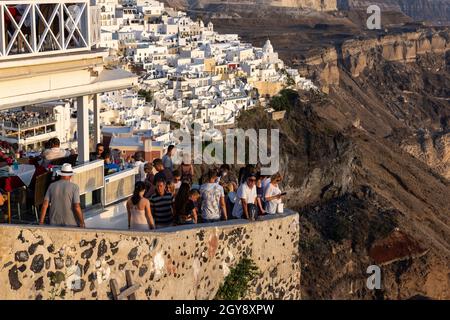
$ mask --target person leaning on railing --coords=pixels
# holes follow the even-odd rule
[[[268,214],[276,214],[278,209],[278,206],[282,203],[281,199],[282,199],[283,194],[279,188],[279,183],[281,182],[283,178],[280,173],[275,173],[271,178],[269,185],[266,187],[264,195],[266,206],[266,210]]]
[[[228,218],[226,205],[225,200],[225,196],[223,187],[217,183],[217,179],[218,173],[216,169],[210,169],[207,175],[208,181],[201,185],[200,189],[201,199],[201,214],[203,222],[211,222],[211,223],[220,221],[221,217],[225,220]]]
[[[246,177],[243,183],[239,187],[237,191],[237,198],[233,210],[232,214],[234,217],[239,219],[242,218],[249,220],[255,220],[257,216],[258,209],[257,208],[257,192],[256,187],[257,173],[255,168],[248,168],[248,170],[243,177]]]

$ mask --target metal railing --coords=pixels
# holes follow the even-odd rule
[[[138,173],[137,168],[131,168],[105,177],[104,192],[104,205],[106,206],[115,202],[126,199],[133,194],[134,187],[136,174]]]
[[[89,50],[91,46],[90,33],[90,15],[89,0],[0,0],[0,61],[13,58],[45,55],[62,53],[85,50]]]
[[[20,122],[12,121],[5,120],[5,121],[0,122],[0,127],[5,128],[17,129],[17,131],[24,130],[35,127],[37,127],[45,125],[53,124],[57,122],[56,116],[52,115],[49,116],[45,118],[29,118]]]

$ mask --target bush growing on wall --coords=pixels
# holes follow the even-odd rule
[[[253,260],[246,257],[243,257],[235,267],[230,270],[230,272],[225,279],[223,284],[220,287],[216,295],[215,300],[235,300],[243,298],[247,295],[249,289],[249,285],[252,280],[259,274],[258,269]]]

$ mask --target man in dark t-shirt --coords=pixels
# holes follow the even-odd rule
[[[156,227],[157,228],[167,227],[173,225],[173,207],[174,199],[172,194],[166,191],[166,184],[164,180],[157,180],[155,184],[156,193],[150,197],[151,210],[155,221]]]

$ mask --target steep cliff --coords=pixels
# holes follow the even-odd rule
[[[324,92],[329,93],[334,100],[341,105],[333,110],[333,117],[347,117],[347,125],[356,122],[360,127],[381,137],[389,137],[403,149],[430,166],[435,172],[450,179],[450,136],[448,128],[449,105],[448,101],[450,81],[449,72],[449,29],[435,30],[427,29],[416,32],[388,35],[373,39],[345,41],[341,46],[326,49],[305,59],[300,68],[302,74],[312,77],[317,81]],[[322,112],[323,116],[329,116],[327,110]]]
[[[338,0],[338,8],[341,10],[366,10],[369,5],[377,5],[381,8],[382,12],[391,11],[400,11],[416,20],[426,20],[438,22],[450,22],[450,0]]]
[[[342,52],[342,61],[344,65],[351,73],[352,77],[358,77],[361,72],[366,68],[371,69],[375,63],[381,59],[391,62],[401,62],[403,63],[415,61],[419,55],[432,53],[441,54],[446,52],[450,47],[449,35],[448,30],[441,31],[425,30],[420,30],[416,32],[411,32],[394,35],[387,34],[377,39],[372,39],[360,41],[358,40],[350,40],[345,42],[340,49]]]
[[[334,95],[311,94],[304,92],[295,107],[289,111],[285,121],[277,122],[271,121],[262,111],[254,110],[242,115],[240,126],[255,128],[279,128],[281,138],[281,171],[284,176],[283,189],[288,191],[288,206],[300,211],[300,224],[301,234],[299,248],[302,264],[301,290],[303,299],[408,299],[418,295],[441,299],[449,299],[450,285],[447,276],[450,271],[450,243],[450,223],[448,198],[450,187],[449,181],[433,172],[422,162],[400,149],[388,138],[383,138],[365,129],[358,123],[348,123],[353,115],[344,108],[346,101],[337,101]],[[374,264],[380,266],[382,271],[382,290],[370,290],[366,287],[367,267]],[[387,118],[386,114],[379,114],[379,118]]]
[[[416,61],[420,56],[431,54],[445,54],[450,48],[450,42],[449,29],[423,29],[418,31],[393,34],[386,34],[371,38],[362,40],[348,40],[336,45],[335,47],[327,47],[317,51],[312,52],[303,59],[297,62],[301,73],[311,76],[321,84],[324,91],[329,92],[329,85],[334,85],[338,84],[339,76],[339,65],[341,70],[349,71],[352,77],[357,77],[366,69],[372,69],[375,65],[381,61],[405,63]]]
[[[412,17],[417,20],[428,20],[435,21],[450,22],[450,0],[416,0],[412,1],[408,0],[397,0],[402,11],[406,14]]]
[[[297,106],[289,112],[286,120],[275,124],[260,114],[243,119],[242,126],[261,128],[275,126],[280,129],[282,139],[281,164],[285,179],[283,187],[288,190],[288,206],[299,209],[302,234],[299,248],[302,258],[302,297],[308,298],[373,299],[408,299],[419,295],[448,300],[450,289],[448,274],[450,270],[450,223],[448,198],[450,194],[450,133],[449,129],[450,109],[450,77],[449,30],[444,28],[410,30],[400,30],[338,42],[313,50],[294,60],[303,75],[314,79],[325,93],[315,94],[302,92]],[[365,284],[366,269],[371,263],[382,267],[382,290],[368,290]]]
[[[308,10],[325,11],[332,11],[337,10],[337,0],[246,0],[242,1],[234,0],[224,2],[220,0],[165,0],[164,2],[173,7],[186,10],[186,9],[193,10],[203,9],[209,11],[224,7],[228,9],[235,10],[243,6],[258,6],[258,8],[265,7],[277,7],[296,8]]]

